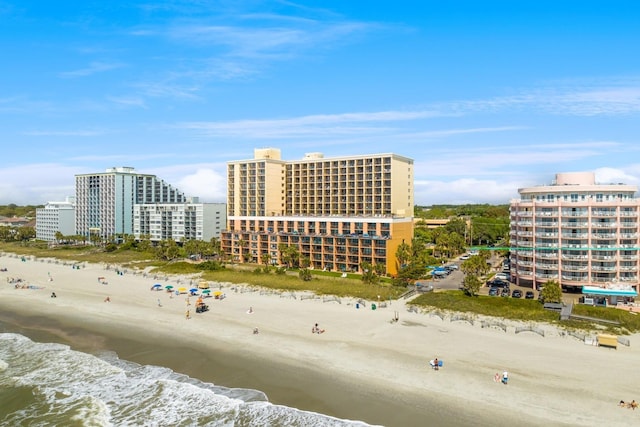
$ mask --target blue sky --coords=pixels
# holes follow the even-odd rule
[[[0,204],[42,204],[74,195],[74,174],[100,172],[112,166],[130,166],[142,173],[154,174],[188,194],[209,202],[226,201],[226,161],[252,158],[254,148],[277,147],[285,160],[301,159],[306,152],[323,152],[325,157],[392,152],[415,159],[415,197],[417,204],[508,203],[521,187],[550,183],[558,172],[595,171],[597,181],[640,185],[640,2],[629,1],[358,1],[128,0],[55,2],[28,0],[0,0],[0,139],[3,151],[0,166]]]

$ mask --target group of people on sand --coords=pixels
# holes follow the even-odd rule
[[[620,400],[619,405],[621,407],[623,407],[634,410],[638,407],[638,403],[634,400],[633,400],[630,402],[625,402],[624,400]]]
[[[314,323],[316,324],[312,327],[312,333],[315,333],[320,334],[325,332],[325,330],[320,328],[318,323]]]

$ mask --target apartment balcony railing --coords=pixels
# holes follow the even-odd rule
[[[559,234],[560,233],[554,232],[536,232],[535,235],[536,237],[540,237],[557,238]]]
[[[600,283],[604,283],[611,282],[613,278],[614,279],[615,279],[615,275],[611,275],[607,277],[602,277],[592,276],[591,279],[592,282]]]
[[[620,238],[624,238],[633,239],[638,238],[639,234],[637,233],[620,233]]]
[[[558,279],[558,274],[548,273],[536,273],[535,276],[536,278],[541,279]]]
[[[565,271],[588,271],[588,266],[584,265],[571,265],[563,264],[562,266],[562,270]]]
[[[617,226],[618,226],[616,222],[592,222],[591,225],[592,228],[617,228]]]
[[[533,262],[531,261],[527,261],[519,260],[517,263],[518,266],[525,266],[525,267],[529,266],[533,266]]]
[[[613,266],[606,266],[592,265],[591,268],[592,271],[601,272],[615,272],[617,269],[617,267]]]
[[[594,260],[605,261],[615,261],[617,260],[617,256],[613,255],[603,255],[599,254],[596,252],[594,252],[591,256],[591,258]]]
[[[536,227],[541,228],[557,228],[559,223],[556,221],[536,221],[535,224]]]
[[[588,281],[588,275],[578,275],[580,276],[572,275],[567,275],[563,274],[562,277],[563,280],[566,281],[583,282]]]
[[[588,255],[574,254],[562,254],[562,259],[571,260],[588,260]]]
[[[517,211],[519,212],[515,212],[515,216],[520,217],[532,217],[533,215],[534,214],[530,211]]]
[[[535,215],[537,217],[554,217],[558,216],[558,212],[556,211],[545,211],[541,212],[536,212]]]
[[[620,255],[619,258],[621,260],[633,261],[638,260],[638,255]]]
[[[559,248],[559,244],[556,242],[552,243],[540,242],[535,246],[539,247],[548,248]]]
[[[585,232],[583,233],[562,233],[561,236],[564,239],[587,239],[589,234]]]
[[[531,221],[518,221],[517,224],[519,226],[525,227],[529,227],[533,226],[533,222]]]
[[[638,225],[638,223],[636,222],[621,222],[620,224],[620,228],[636,228]]]
[[[635,282],[638,280],[638,276],[636,275],[632,275],[634,276],[620,276],[619,280],[625,282]]]
[[[558,264],[536,262],[535,265],[535,267],[539,269],[552,270],[557,270],[558,268]]]
[[[588,211],[584,210],[585,211],[576,211],[562,210],[560,214],[564,217],[587,217],[588,215]]]
[[[591,216],[604,217],[614,217],[618,214],[614,211],[608,211],[592,210],[591,214],[593,215]]]
[[[531,277],[533,274],[533,272],[528,270],[518,270],[517,273],[519,277],[524,277],[522,278]]]
[[[585,228],[589,226],[588,222],[584,221],[585,222],[582,221],[578,222],[562,222],[561,225],[562,227],[567,228]]]
[[[636,248],[639,246],[636,244],[620,244],[619,247],[625,249]]]
[[[620,214],[621,217],[636,217],[638,216],[638,212],[634,211],[621,211]]]
[[[519,237],[533,237],[533,232],[531,231],[520,231],[513,234],[517,235]]]
[[[528,241],[520,240],[517,242],[519,246],[524,247],[533,247],[533,243],[532,241]]]
[[[558,254],[556,252],[550,251],[546,251],[542,252],[536,252],[535,255],[537,258],[552,259],[556,259],[558,258]]]
[[[593,239],[615,239],[617,236],[617,234],[615,233],[591,233],[592,240]]]
[[[620,271],[629,272],[634,272],[638,271],[638,267],[636,266],[620,266],[619,269]]]

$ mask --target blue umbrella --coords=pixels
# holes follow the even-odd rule
[[[197,288],[193,288],[188,291],[192,293],[198,292],[198,289]]]
[[[155,288],[159,288],[163,286],[162,285],[158,283],[156,284],[155,284],[151,287]]]

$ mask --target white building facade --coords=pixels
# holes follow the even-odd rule
[[[639,281],[638,276],[640,253],[639,237],[640,199],[636,198],[637,187],[623,184],[596,184],[594,172],[557,173],[555,182],[550,185],[519,189],[520,199],[511,201],[510,211],[511,272],[513,281],[520,285],[538,287],[551,280],[555,280],[565,288],[592,286],[603,288],[634,288],[637,292]]]
[[[65,236],[70,236],[75,234],[75,199],[69,196],[64,202],[49,202],[42,208],[36,209],[36,239],[44,241],[52,242],[56,240],[56,235],[58,232]]]
[[[187,201],[184,194],[153,175],[139,174],[131,167],[113,167],[102,173],[76,175],[76,209],[75,226],[76,234],[89,237],[93,235],[105,240],[114,238],[118,236],[133,234],[133,225],[134,205],[138,204],[173,203],[183,203]]]
[[[222,231],[226,224],[226,203],[199,203],[195,198],[186,203],[148,204],[134,204],[134,235],[136,239],[147,238],[152,241],[172,240],[179,242],[190,240],[198,240],[209,241],[214,237],[219,239]]]

